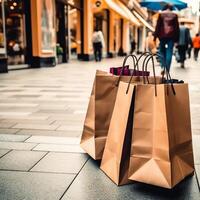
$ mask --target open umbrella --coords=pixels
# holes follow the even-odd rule
[[[176,9],[180,10],[186,8],[187,8],[187,3],[183,2],[179,0],[164,0],[166,1],[162,0],[144,0],[140,2],[141,6],[145,7],[151,10],[156,10],[154,11],[162,10],[165,5],[169,3],[173,5],[174,7],[174,9]]]

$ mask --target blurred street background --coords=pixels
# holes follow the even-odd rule
[[[169,1],[159,1],[159,4],[151,4],[147,1],[128,0],[13,0],[0,0],[0,147],[0,199],[5,200],[55,200],[60,199],[65,200],[131,200],[150,199],[157,200],[180,199],[195,200],[200,199],[199,187],[200,175],[200,71],[200,58],[195,59],[193,46],[191,42],[191,55],[187,54],[183,69],[177,59],[175,47],[170,73],[172,77],[189,83],[192,129],[196,174],[188,178],[171,191],[142,184],[136,184],[117,187],[99,168],[99,163],[92,160],[84,153],[79,144],[88,103],[95,75],[97,69],[108,71],[110,67],[117,67],[122,66],[124,56],[132,53],[137,56],[148,50],[148,39],[149,32],[154,33],[159,13],[162,8]],[[172,0],[173,10],[178,16],[179,23],[183,22],[189,30],[192,41],[196,34],[200,32],[200,0],[180,1]],[[97,26],[102,33],[104,42],[102,49],[102,62],[95,62],[93,39],[93,32]],[[160,63],[156,61],[156,72],[158,76],[161,72]],[[159,44],[157,44],[155,51],[159,52]]]

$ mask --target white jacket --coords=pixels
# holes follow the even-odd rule
[[[92,41],[93,43],[97,43],[101,42],[102,44],[103,49],[105,47],[105,43],[104,38],[102,31],[95,31],[92,36]]]

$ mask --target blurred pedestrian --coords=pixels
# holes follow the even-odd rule
[[[190,35],[189,41],[188,50],[187,49],[188,58],[191,58],[191,53],[193,46],[192,39]]]
[[[96,62],[101,61],[102,57],[102,50],[105,46],[104,36],[103,35],[102,31],[101,31],[96,27],[94,32],[92,36],[92,40],[94,52],[95,60],[98,61]]]
[[[152,53],[156,53],[157,49],[157,45],[155,41],[154,43],[154,37],[152,32],[150,31],[149,31],[145,41],[145,51],[151,52]]]
[[[131,47],[130,54],[133,54],[135,50],[136,46],[136,43],[133,37],[131,40]]]
[[[189,29],[185,26],[184,22],[181,22],[180,24],[179,31],[180,29],[179,35],[179,39],[177,47],[178,48],[178,52],[180,57],[179,59],[181,66],[181,68],[184,68],[185,67],[185,63],[184,65],[186,58],[186,53],[188,49],[190,38],[190,33]]]
[[[162,69],[166,66],[167,70],[169,71],[170,69],[173,52],[173,50],[174,44],[178,42],[179,36],[179,29],[178,16],[173,11],[172,13],[173,7],[171,4],[166,4],[166,5],[163,9],[163,10],[159,15],[156,27],[154,34],[154,41],[156,41],[156,38],[159,38],[160,42],[159,51],[163,58],[162,60],[161,58],[161,65]],[[162,74],[164,73],[164,70],[162,70],[161,75]]]
[[[198,58],[198,54],[200,49],[200,36],[198,32],[193,39],[193,43],[194,53],[194,59],[196,62]]]

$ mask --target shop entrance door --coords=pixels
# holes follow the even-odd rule
[[[81,16],[82,16],[82,12],[83,0],[69,0],[64,3],[63,2],[58,0],[56,3],[57,29],[57,55],[58,61],[59,63],[63,62],[67,62],[68,60],[77,59],[78,55],[82,53],[83,50],[82,45],[83,36],[82,29],[83,31]]]
[[[103,51],[104,56],[108,56],[107,55],[109,51],[109,36],[108,38],[109,34],[109,10],[105,9],[107,10],[104,10],[100,12],[94,14],[94,28],[97,28],[102,31],[104,38],[105,44],[104,53]]]
[[[24,5],[22,0],[8,0],[10,1],[5,1],[5,11],[6,31],[6,42],[7,50],[8,64],[11,65],[25,64],[26,41],[25,18],[24,9]]]

